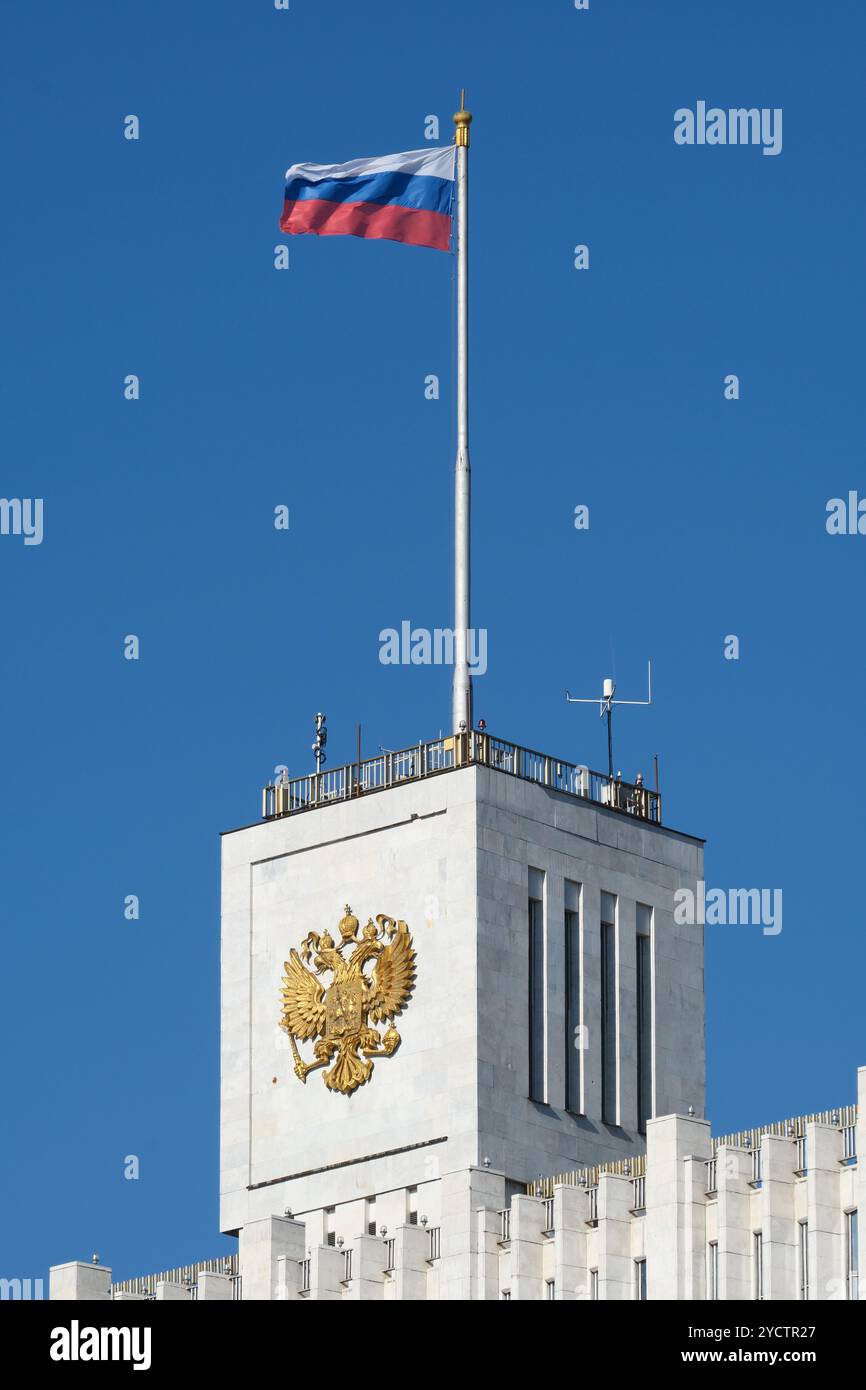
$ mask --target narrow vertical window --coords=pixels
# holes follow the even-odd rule
[[[845,1213],[846,1237],[846,1296],[848,1300],[859,1300],[859,1251],[858,1247],[859,1233],[858,1211],[854,1210]]]
[[[528,1011],[529,1065],[529,1095],[532,1100],[541,1101],[545,1100],[544,1030],[544,911],[543,907],[544,875],[539,870],[529,869],[528,929],[528,944],[529,988]]]
[[[376,1235],[376,1197],[368,1197],[365,1203],[366,1230],[368,1235]]]
[[[646,1301],[647,1297],[647,1269],[646,1258],[640,1259],[634,1261],[635,1269],[635,1299],[639,1301]]]
[[[707,1299],[715,1302],[719,1297],[718,1268],[718,1241],[708,1243],[707,1274]]]
[[[636,913],[637,1066],[637,1095],[638,1131],[645,1134],[647,1120],[652,1117],[652,1001],[651,908],[642,904],[637,904]]]
[[[565,944],[566,1032],[566,1109],[575,1114],[582,1114],[582,1083],[583,1037],[581,1022],[580,982],[581,964],[580,933],[580,885],[565,881],[565,913],[564,922]]]
[[[599,1299],[599,1290],[598,1269],[590,1269],[590,1299],[594,1301]]]
[[[760,1302],[763,1298],[763,1243],[761,1231],[754,1231],[753,1236],[753,1275],[754,1299]]]
[[[809,1287],[808,1224],[805,1220],[798,1224],[798,1255],[799,1277],[799,1300],[808,1300],[810,1296]]]
[[[548,1300],[555,1301],[556,1296],[555,1291],[555,1280],[546,1280],[546,1296]]]
[[[418,1225],[418,1198],[417,1187],[411,1187],[407,1189],[406,1199],[406,1211],[407,1225]]]
[[[602,1120],[609,1124],[617,1124],[617,1002],[616,977],[616,898],[609,893],[601,892],[601,961],[602,1105]]]
[[[335,1207],[330,1207],[325,1209],[325,1243],[329,1246],[334,1246],[336,1242],[335,1223]]]

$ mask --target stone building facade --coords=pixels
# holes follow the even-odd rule
[[[267,789],[264,820],[223,836],[222,907],[220,1228],[239,1237],[238,1258],[113,1287],[110,1269],[75,1263],[51,1270],[51,1298],[174,1297],[269,1299],[401,1298],[412,1299],[834,1298],[859,1296],[858,1169],[866,1072],[859,1073],[859,1106],[713,1143],[705,1117],[703,927],[676,921],[673,895],[703,881],[703,841],[663,825],[657,795],[474,733]],[[290,1036],[281,1024],[281,987],[293,947],[313,967],[364,941],[364,921],[372,934],[406,923],[414,952],[413,990],[391,1025],[391,1043],[360,1053],[373,1064],[365,1083],[344,1094],[327,1083],[313,1034]],[[326,996],[331,1038],[358,991],[352,982]]]

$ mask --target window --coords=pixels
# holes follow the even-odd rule
[[[799,1279],[799,1300],[808,1300],[810,1296],[809,1291],[809,1264],[808,1241],[808,1223],[804,1221],[798,1224],[798,1257]]]
[[[546,1296],[549,1301],[555,1301],[555,1280],[546,1280]]]
[[[616,897],[603,891],[601,897],[601,969],[602,1095],[602,1121],[609,1124],[617,1124],[617,1008],[616,979]]]
[[[579,885],[565,881],[565,974],[566,996],[566,1109],[575,1114],[582,1114],[582,1078],[583,1038],[581,1024],[580,983],[580,940]]]
[[[406,1213],[407,1225],[418,1225],[418,1198],[417,1187],[411,1187],[407,1189],[406,1198]]]
[[[645,1133],[647,1120],[652,1117],[652,1005],[651,908],[637,903],[636,918],[637,933],[636,940],[637,1039],[637,1090],[638,1132]]]
[[[599,1296],[599,1290],[598,1269],[590,1269],[590,1300],[598,1300]]]
[[[846,1265],[846,1299],[851,1300],[859,1300],[859,1269],[858,1230],[859,1226],[857,1209],[845,1213]]]
[[[707,1299],[711,1301],[717,1301],[719,1297],[719,1270],[718,1241],[708,1243],[707,1262]]]
[[[646,1259],[642,1258],[634,1261],[634,1296],[637,1301],[647,1301],[647,1266]]]
[[[763,1244],[761,1231],[755,1231],[753,1235],[753,1278],[754,1298],[758,1301],[763,1300]]]
[[[376,1235],[376,1201],[375,1197],[368,1197],[365,1202],[365,1223],[367,1235]]]
[[[529,971],[529,1095],[532,1100],[544,1101],[544,932],[543,896],[544,890],[544,874],[537,870],[529,869],[528,931]]]
[[[325,1209],[324,1213],[325,1223],[325,1243],[329,1246],[334,1246],[336,1242],[335,1223],[335,1207],[330,1207]]]

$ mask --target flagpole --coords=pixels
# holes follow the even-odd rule
[[[454,734],[472,730],[472,691],[468,657],[468,635],[470,627],[470,502],[471,480],[468,435],[468,168],[469,128],[473,116],[465,108],[465,94],[461,92],[461,110],[454,114],[456,155],[457,261],[457,449],[455,467],[454,566],[455,607],[454,616],[454,664],[452,688],[452,721]]]

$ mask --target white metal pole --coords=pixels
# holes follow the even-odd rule
[[[455,609],[454,616],[454,662],[452,692],[452,721],[454,733],[472,730],[472,691],[468,657],[470,618],[470,508],[471,480],[468,435],[468,161],[470,113],[465,110],[464,97],[461,93],[461,110],[455,114],[457,239],[457,449],[455,467],[454,566]]]

